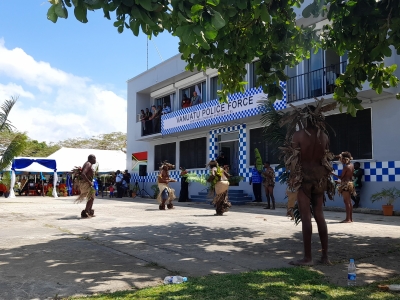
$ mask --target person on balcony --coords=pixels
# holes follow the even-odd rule
[[[163,106],[161,113],[163,115],[171,112],[171,108],[166,104],[168,103],[164,103]]]
[[[152,117],[152,112],[150,112],[148,108],[146,108],[145,115],[145,126],[146,130],[145,131],[145,135],[150,134],[152,131],[152,122],[150,118]]]
[[[190,107],[191,105],[191,101],[186,94],[183,95],[182,106],[181,104],[182,109],[185,108]]]
[[[201,97],[198,95],[196,91],[193,92],[193,97],[191,99],[191,106],[197,105],[201,103],[202,103]]]

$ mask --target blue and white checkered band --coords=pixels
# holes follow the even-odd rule
[[[210,131],[209,144],[209,159],[211,160],[217,158],[219,153],[218,150],[218,135],[221,134],[231,132],[238,131],[238,151],[239,149],[238,155],[239,159],[238,170],[239,176],[243,176],[246,171],[246,131],[246,124],[241,124],[222,128]]]
[[[228,103],[221,103],[217,100],[210,101],[176,111],[162,116],[161,119],[161,131],[162,135],[166,135],[170,134],[222,123],[229,121],[236,120],[260,114],[263,110],[263,107],[260,102],[267,99],[267,95],[263,93],[261,87],[257,88],[252,88],[243,93],[237,93],[233,94],[228,97]],[[284,95],[282,100],[277,100],[274,104],[275,110],[281,110],[286,108],[286,82],[280,82]]]
[[[383,161],[381,162],[360,162],[360,167],[364,169],[364,176],[363,181],[368,182],[400,182],[400,161]],[[334,163],[333,167],[337,174],[340,175],[343,169],[343,165]]]
[[[400,182],[400,161],[385,161],[383,162],[360,162],[361,168],[364,168],[364,176],[363,181],[368,182]],[[239,159],[239,171],[240,176],[245,177],[243,181],[248,182],[251,177],[251,168],[245,168],[246,162],[246,124],[239,125],[230,127],[230,131],[239,130],[239,150],[240,154]],[[217,144],[215,138],[216,134],[229,131],[228,127],[223,129],[217,129],[221,132],[214,133],[214,131],[210,132],[210,159],[215,159],[218,152]],[[136,173],[133,174],[132,182],[138,181],[151,182],[156,182],[159,172],[154,172],[145,177],[141,177]],[[336,174],[340,175],[343,169],[343,164],[334,163],[333,166]],[[170,176],[175,179],[180,181],[179,175],[179,171],[170,171]],[[203,174],[208,174],[208,170],[190,170],[200,175]],[[278,177],[282,174],[283,169],[275,170],[276,181],[278,181]],[[215,144],[213,157],[211,153],[212,139],[214,139]]]

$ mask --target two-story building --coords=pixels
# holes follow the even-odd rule
[[[252,190],[249,184],[250,170],[254,160],[254,149],[258,148],[264,161],[268,161],[274,166],[278,160],[272,146],[264,140],[260,120],[262,111],[258,101],[266,98],[261,88],[257,87],[255,72],[258,63],[256,59],[247,66],[247,75],[245,79],[248,83],[245,93],[230,95],[228,103],[221,103],[217,100],[218,80],[217,70],[209,69],[204,72],[189,72],[185,70],[186,63],[180,59],[180,55],[176,55],[128,81],[128,140],[127,147],[128,163],[127,167],[133,174],[133,180],[143,184],[147,192],[152,193],[151,185],[155,185],[160,163],[165,160],[176,165],[176,170],[171,172],[172,176],[179,181],[179,167],[183,167],[198,174],[207,174],[206,164],[223,152],[230,167],[231,174],[245,178],[238,185],[229,188],[241,190],[252,196]],[[365,171],[364,184],[361,197],[361,207],[380,208],[382,203],[370,203],[370,195],[384,187],[400,186],[400,135],[397,130],[400,126],[400,102],[396,100],[395,95],[398,89],[389,89],[378,95],[366,84],[359,94],[364,110],[358,111],[356,119],[337,110],[327,116],[327,121],[336,133],[331,132],[331,151],[337,154],[343,151],[350,151],[355,161],[359,161]],[[331,101],[336,79],[345,69],[347,64],[347,56],[339,56],[333,51],[320,51],[293,68],[289,68],[285,71],[290,78],[287,82],[280,82],[284,92],[284,98],[274,104],[276,110],[286,110],[289,103],[298,106],[314,101],[314,97],[323,97],[327,103]],[[140,121],[141,110],[150,109],[152,105],[163,107],[165,103],[172,111],[160,117],[160,122]],[[274,192],[277,202],[285,202],[285,186],[277,183]],[[314,23],[321,27],[327,20],[313,19],[302,19],[299,14],[298,22],[306,25]],[[185,102],[193,96],[195,91],[202,101],[197,105],[186,107]],[[206,187],[194,183],[189,186],[189,195],[196,195]],[[327,206],[343,206],[343,200],[336,195],[335,202],[328,201]],[[386,60],[388,64],[400,63],[400,56],[394,56]],[[172,184],[179,196],[180,182]],[[139,177],[139,165],[147,165],[146,170],[142,167]],[[340,170],[342,166],[335,164],[335,169]],[[400,202],[394,207],[400,210]]]

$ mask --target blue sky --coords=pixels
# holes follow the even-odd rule
[[[146,37],[143,33],[137,38],[127,29],[120,35],[111,21],[104,18],[102,11],[88,12],[89,23],[85,24],[78,22],[70,9],[68,20],[61,19],[55,24],[47,20],[46,13],[50,6],[48,1],[40,0],[31,0],[9,1],[1,0],[0,5],[0,102],[13,96],[19,96],[18,102],[10,115],[10,120],[18,130],[27,132],[30,137],[37,140],[54,142],[68,138],[86,137],[116,131],[126,132],[126,81],[131,78],[145,71],[147,67],[147,54]],[[162,61],[160,55],[165,60],[178,54],[178,39],[165,32],[148,42],[148,68],[153,67]]]

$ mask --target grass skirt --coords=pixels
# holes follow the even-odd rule
[[[78,184],[80,194],[78,197],[75,201],[75,203],[80,203],[84,201],[89,201],[90,199],[94,199],[95,193],[95,191],[91,184],[85,181],[80,181]]]
[[[215,186],[215,190],[216,194],[212,202],[216,207],[216,212],[221,215],[225,212],[227,212],[231,206],[231,204],[228,199],[228,192],[229,182],[227,181],[218,181]]]
[[[157,197],[157,201],[161,204],[162,202],[161,195],[165,188],[167,188],[169,194],[169,198],[166,200],[170,202],[170,203],[176,198],[175,194],[175,190],[169,187],[168,184],[164,183],[158,183],[159,193]]]

